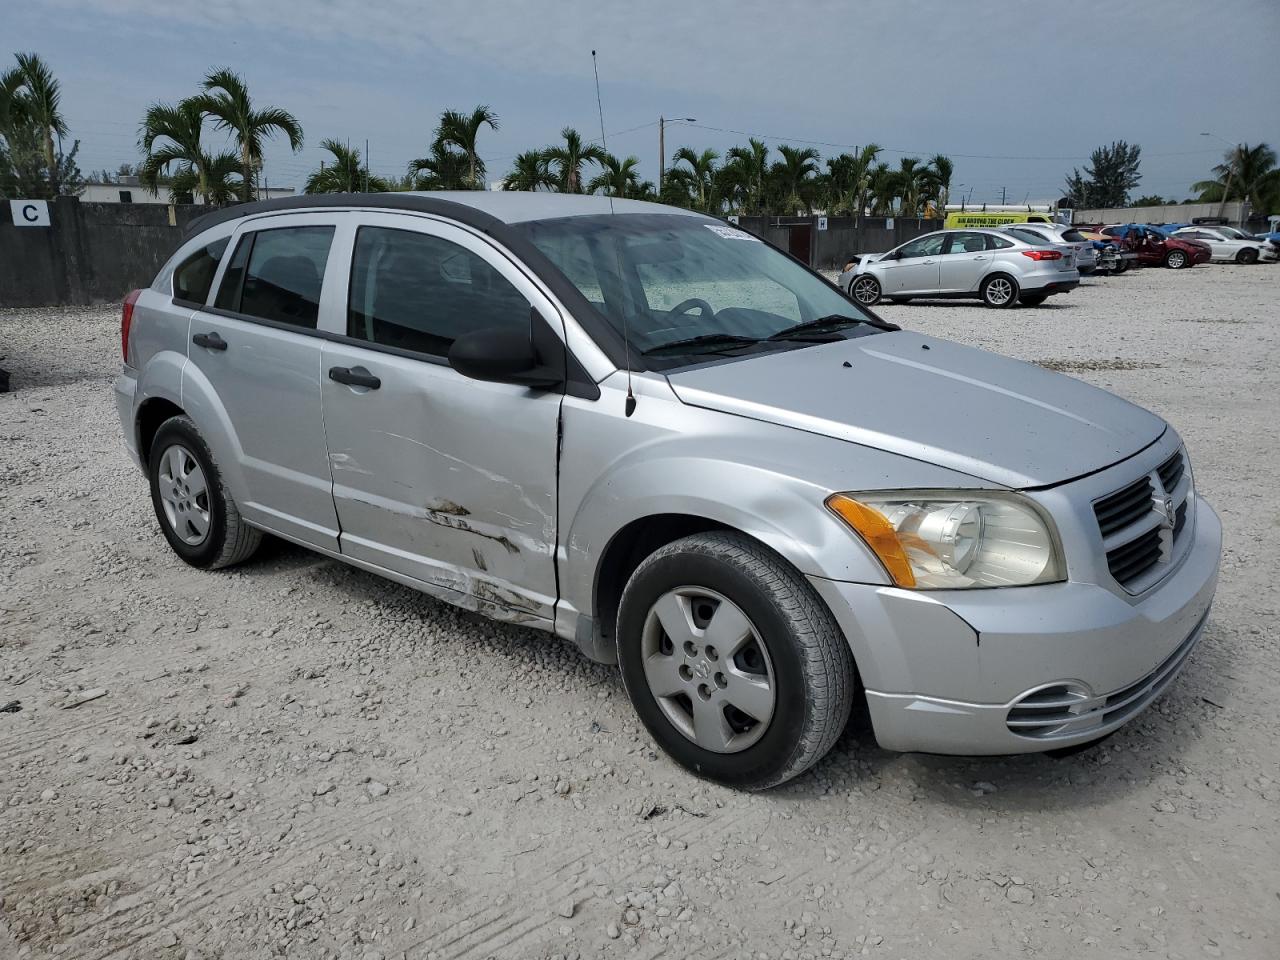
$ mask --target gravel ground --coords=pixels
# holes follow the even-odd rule
[[[959,303],[883,307],[883,315],[907,326],[1049,365],[1126,395],[1170,419],[1187,439],[1199,487],[1224,516],[1226,539],[1220,596],[1202,645],[1170,693],[1106,744],[1068,758],[968,759],[886,754],[856,722],[815,771],[766,795],[743,795],[694,780],[658,754],[633,717],[615,670],[586,663],[567,642],[474,618],[390,583],[276,542],[236,572],[205,574],[181,565],[158,534],[142,478],[126,460],[109,388],[119,361],[116,309],[0,311],[0,343],[17,392],[0,396],[0,705],[21,701],[0,714],[0,956],[101,958],[698,957],[1141,956],[1275,958],[1280,952],[1280,750],[1277,564],[1278,268],[1210,265],[1179,273],[1154,269],[1091,282],[1042,308],[994,311]]]

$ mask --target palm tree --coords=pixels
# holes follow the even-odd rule
[[[303,131],[297,120],[288,112],[276,106],[256,110],[242,77],[228,69],[223,68],[209,73],[203,83],[206,94],[197,98],[200,108],[214,120],[216,128],[230,131],[236,139],[240,155],[241,199],[247,201],[252,198],[253,170],[262,163],[263,140],[274,136],[278,132],[286,136],[293,151],[299,151],[303,142]]]
[[[629,156],[623,161],[611,154],[607,154],[601,164],[603,171],[587,184],[587,191],[591,193],[600,192],[613,197],[622,198],[635,197],[643,188],[637,172],[639,160],[636,156]]]
[[[321,141],[321,147],[330,153],[333,159],[332,164],[322,164],[321,169],[311,172],[305,183],[304,192],[309,194],[324,193],[387,192],[391,186],[382,178],[371,174],[362,160],[360,151],[340,141],[331,138]]]
[[[869,172],[869,190],[868,194],[873,216],[893,216],[893,200],[899,195],[898,175],[883,162],[875,164]]]
[[[215,155],[202,154],[198,167],[183,167],[167,179],[174,202],[191,202],[188,198],[194,198],[199,187],[200,176],[204,178],[205,187],[203,195],[205,202],[219,205],[231,203],[239,194],[239,182],[236,178],[240,176],[240,158],[236,153],[225,151]]]
[[[897,192],[900,199],[900,215],[910,217],[918,217],[922,196],[927,188],[929,180],[929,171],[918,158],[906,157],[899,160],[899,170],[895,172]]]
[[[949,200],[949,191],[954,170],[954,164],[950,158],[939,153],[929,160],[931,186],[937,200],[937,207],[941,215],[945,217],[947,204]]]
[[[785,206],[790,210],[803,206],[806,211],[810,208],[812,196],[813,176],[818,170],[819,152],[812,147],[800,148],[784,145],[777,147],[783,159],[774,165],[771,171],[778,185]]]
[[[432,144],[430,153],[425,157],[412,160],[408,166],[408,172],[415,177],[415,188],[421,190],[462,190],[471,188],[470,169],[467,156],[461,152],[451,149],[441,136],[437,135]]]
[[[1277,154],[1264,142],[1251,147],[1247,144],[1241,144],[1228,151],[1223,162],[1212,168],[1217,179],[1195,182],[1191,189],[1200,193],[1201,202],[1221,202],[1236,199],[1252,199],[1265,214],[1271,211],[1271,205],[1280,199],[1271,195],[1280,192],[1280,170],[1276,168]]]
[[[145,156],[139,171],[140,182],[156,194],[162,176],[181,176],[191,193],[200,196],[205,203],[213,203],[215,196],[221,192],[214,168],[218,166],[217,174],[225,181],[227,174],[220,160],[205,153],[201,143],[204,121],[204,112],[199,98],[188,98],[175,105],[156,103],[149,107],[143,119],[138,143]]]
[[[686,146],[678,149],[673,155],[672,167],[668,175],[676,177],[677,181],[687,183],[694,208],[707,212],[716,212],[712,209],[720,205],[715,193],[718,153],[711,149],[704,149],[700,154]],[[678,166],[681,162],[688,164],[687,169]]]
[[[511,170],[503,181],[502,188],[509,191],[524,191],[551,190],[557,185],[557,179],[549,168],[549,161],[542,150],[529,150],[516,155]]]
[[[740,178],[745,188],[745,200],[748,211],[760,212],[763,208],[768,172],[768,148],[764,142],[755,138],[750,138],[747,147],[732,147],[727,154],[728,161],[723,169],[731,166],[735,168],[734,178]]]
[[[65,136],[69,130],[60,108],[60,86],[49,67],[34,53],[17,53],[17,66],[0,77],[0,121],[4,124],[0,131],[12,130],[11,124],[26,125],[35,130],[52,194],[58,193],[58,152],[55,148],[55,137]]]
[[[485,174],[485,165],[478,155],[477,144],[479,129],[486,124],[494,131],[499,129],[498,116],[486,105],[476,107],[468,116],[449,109],[442,114],[436,138],[444,147],[456,147],[467,159],[467,181],[471,189],[483,189]]]
[[[565,141],[564,145],[547,148],[543,153],[549,164],[555,164],[558,188],[561,192],[572,193],[581,193],[583,189],[583,166],[589,162],[602,165],[606,156],[604,149],[600,145],[584,143],[575,129],[567,127],[562,130],[561,134]]]

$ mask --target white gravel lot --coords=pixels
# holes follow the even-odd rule
[[[883,316],[916,329],[1059,367],[1155,409],[1187,439],[1199,487],[1224,517],[1222,584],[1206,636],[1178,683],[1154,707],[1105,744],[1069,758],[962,759],[884,753],[856,722],[826,761],[798,781],[763,795],[743,795],[695,780],[657,753],[632,714],[615,671],[585,662],[568,643],[466,615],[409,590],[276,542],[239,570],[204,574],[179,563],[158,533],[141,475],[127,462],[109,388],[119,363],[117,309],[0,311],[0,345],[17,392],[0,396],[0,705],[21,701],[0,719],[0,957],[149,958],[652,957],[1280,957],[1280,652],[1277,317],[1280,268],[1209,265],[1178,273],[1156,269],[1091,282],[1042,308],[993,311],[963,302],[882,307]],[[95,688],[105,695],[63,710]]]

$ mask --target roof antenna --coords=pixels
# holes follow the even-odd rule
[[[627,394],[625,404],[625,416],[629,418],[634,413],[637,403],[632,386],[631,354],[630,353],[628,320],[624,309],[622,319],[627,382]],[[592,57],[601,134],[601,145],[607,151],[607,146],[598,73],[597,58],[594,48],[591,52]],[[608,195],[611,215],[614,211],[612,191]]]

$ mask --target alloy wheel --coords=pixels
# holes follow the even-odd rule
[[[880,294],[879,284],[873,277],[860,277],[853,283],[853,296],[861,304],[872,305],[878,301]]]
[[[158,487],[164,514],[169,526],[182,541],[191,546],[198,546],[209,536],[210,516],[208,483],[202,468],[190,451],[181,444],[173,444],[163,454],[158,471]]]
[[[1013,287],[1010,281],[1002,277],[997,277],[988,283],[987,290],[987,300],[994,305],[1002,306],[1008,303],[1013,295]]]
[[[650,608],[643,627],[642,644],[643,669],[649,690],[666,718],[682,735],[707,751],[724,754],[741,752],[758,742],[767,729],[776,707],[776,680],[766,644],[743,610],[725,596],[705,587],[681,586],[664,593]]]

